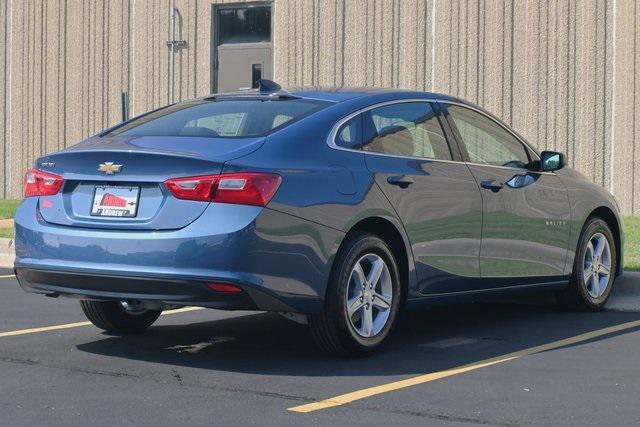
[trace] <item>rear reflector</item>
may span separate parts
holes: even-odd
[[[164,185],[177,199],[261,206],[266,206],[277,190],[282,179],[278,174],[248,172],[241,173],[175,178],[165,181]]]
[[[25,198],[37,196],[48,196],[57,194],[60,190],[64,182],[63,177],[47,172],[41,171],[37,169],[30,169],[25,176],[24,196]]]
[[[234,285],[219,283],[211,283],[207,284],[209,288],[217,292],[230,293],[238,293],[242,292],[242,289]]]

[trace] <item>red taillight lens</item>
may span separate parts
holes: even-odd
[[[242,289],[234,285],[227,284],[221,283],[210,283],[208,284],[207,284],[209,288],[217,292],[228,293],[238,293],[242,292]]]
[[[249,172],[243,173],[226,174],[211,176],[201,176],[169,179],[163,183],[175,197],[180,199],[261,206],[266,206],[277,190],[282,178],[277,174]]]
[[[59,192],[64,182],[62,177],[51,173],[42,171],[36,169],[32,169],[27,172],[25,176],[24,197],[45,196],[55,195]]]
[[[240,173],[236,174],[228,174],[220,176],[215,194],[214,201],[225,203],[241,204],[261,206],[266,206],[269,202],[279,187],[281,180],[280,175],[260,173]]]
[[[174,196],[179,199],[202,201],[210,201],[216,184],[218,179],[218,175],[213,176],[205,176],[178,178],[170,179],[164,182],[164,184]]]

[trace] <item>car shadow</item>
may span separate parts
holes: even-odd
[[[288,320],[276,314],[262,313],[182,325],[160,325],[152,327],[144,334],[132,336],[112,336],[103,334],[101,339],[76,346],[80,351],[105,356],[199,369],[266,375],[297,375],[309,377],[376,376],[422,374],[456,367],[567,338],[619,324],[640,319],[640,313],[617,313],[611,312],[591,313],[567,312],[553,305],[529,305],[493,302],[458,305],[409,312],[403,315],[391,340],[382,351],[369,357],[352,359],[331,357],[322,354],[314,346],[307,327]]]

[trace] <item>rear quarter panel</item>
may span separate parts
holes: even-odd
[[[372,217],[382,218],[393,224],[402,236],[409,259],[409,290],[416,289],[415,266],[406,233],[392,206],[376,184],[365,163],[363,153],[333,149],[325,141],[336,122],[350,113],[359,109],[361,105],[354,101],[346,101],[308,117],[268,137],[266,143],[255,153],[225,164],[224,172],[266,170],[276,172],[282,176],[282,183],[267,208],[307,220],[310,224],[314,223],[340,231],[339,236],[331,246],[324,248],[330,255],[327,260],[330,267],[347,233],[360,221]]]

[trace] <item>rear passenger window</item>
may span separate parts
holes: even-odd
[[[430,103],[408,102],[389,105],[373,109],[367,112],[363,116],[366,139],[363,146],[363,150],[387,154],[416,157],[421,157],[429,159],[450,160],[452,159],[450,150],[439,121]]]
[[[361,144],[361,116],[357,115],[346,122],[338,129],[335,140],[335,144],[340,147],[352,149],[359,149]]]

